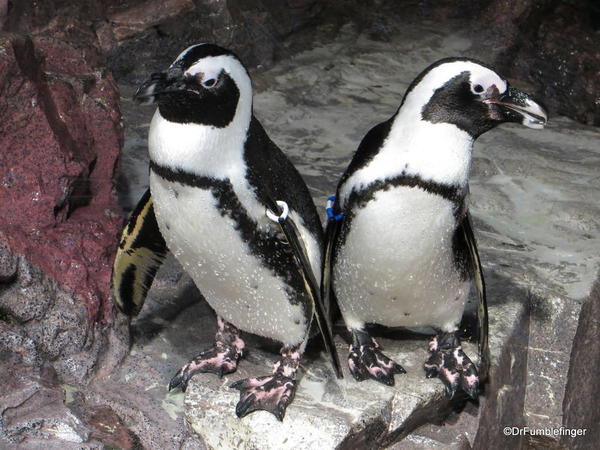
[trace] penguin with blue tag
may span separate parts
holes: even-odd
[[[166,71],[154,74],[137,91],[134,98],[141,103],[158,105],[149,129],[150,186],[124,228],[113,270],[113,297],[122,311],[132,315],[139,312],[154,277],[167,252],[171,251],[217,314],[217,330],[214,346],[200,353],[176,373],[168,387],[185,389],[192,375],[198,372],[212,372],[221,376],[235,371],[246,350],[240,329],[282,343],[281,357],[270,374],[238,381],[230,386],[241,391],[236,413],[240,418],[256,410],[267,410],[281,420],[296,391],[296,375],[314,317],[339,373],[327,315],[328,308],[322,302],[319,290],[322,261],[323,230],[311,196],[300,175],[280,149],[271,141],[253,113],[251,80],[246,69],[232,52],[212,44],[193,45],[183,51]]]
[[[402,366],[385,355],[376,340],[369,335],[368,324],[377,324],[389,327],[431,327],[438,333],[429,344],[429,357],[423,366],[427,377],[437,377],[444,383],[448,396],[452,397],[459,389],[476,399],[481,379],[485,377],[489,361],[487,335],[487,312],[484,281],[468,209],[469,176],[474,140],[501,123],[516,122],[532,128],[543,128],[547,120],[546,110],[528,95],[509,86],[508,82],[482,63],[464,58],[449,58],[438,61],[424,70],[410,85],[398,110],[390,119],[372,128],[363,139],[338,185],[336,196],[329,201],[323,276],[323,296],[335,295],[352,340],[348,360],[349,370],[357,381],[372,379],[388,385],[394,385],[394,375],[404,373]],[[458,330],[472,284],[476,288],[478,296],[479,371],[462,349]]]

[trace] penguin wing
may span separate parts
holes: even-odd
[[[340,229],[341,221],[330,217],[327,222],[325,234],[325,240],[323,261],[322,270],[321,287],[320,291],[324,306],[327,310],[327,316],[331,322],[332,320],[336,303],[333,290],[332,283],[331,273],[333,265],[333,250],[335,241]]]
[[[166,244],[159,230],[154,211],[150,190],[147,190],[142,197],[123,228],[114,262],[111,283],[111,288],[114,302],[122,312],[128,315],[137,315],[142,307],[147,294],[158,269],[164,260],[168,251]]]
[[[467,258],[469,269],[473,277],[478,299],[477,318],[477,326],[478,346],[480,361],[480,377],[483,381],[487,376],[490,360],[488,337],[488,314],[486,292],[482,268],[473,231],[471,218],[468,211],[459,227],[459,229],[462,234],[467,245],[468,251]]]
[[[338,378],[343,378],[341,367],[333,339],[333,332],[327,309],[320,292],[319,284],[312,269],[305,246],[298,229],[292,219],[288,218],[279,220],[282,229],[292,249],[300,271],[305,283],[306,289],[312,301],[315,312],[315,317],[325,345],[326,350],[330,355],[334,369]]]

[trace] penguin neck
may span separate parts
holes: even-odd
[[[454,125],[446,123],[433,123],[421,119],[420,114],[416,117],[412,114],[403,114],[401,109],[393,122],[390,132],[378,155],[379,163],[382,167],[389,167],[389,171],[396,175],[418,176],[425,181],[461,188],[467,187],[474,139],[470,134]]]
[[[177,123],[165,119],[157,108],[150,125],[149,136],[149,149],[150,159],[156,164],[174,170],[181,170],[195,175],[218,179],[225,179],[236,178],[245,172],[244,148],[252,115],[252,96],[247,94],[240,97],[233,120],[225,127],[220,128],[214,126],[195,123]],[[241,88],[241,92],[247,91]]]
[[[352,192],[359,192],[376,182],[387,182],[399,177],[415,179],[464,192],[467,190],[474,137],[451,124],[426,122],[417,117],[413,118],[399,111],[394,118],[389,132],[378,151],[368,163],[353,173],[340,187],[339,194],[343,206]]]

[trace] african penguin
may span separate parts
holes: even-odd
[[[331,199],[323,280],[330,284],[352,338],[348,363],[354,378],[359,381],[371,378],[388,385],[394,385],[394,374],[406,372],[399,364],[385,356],[366,328],[366,324],[378,324],[390,327],[433,327],[438,333],[429,345],[430,357],[424,366],[427,377],[439,376],[451,397],[460,388],[472,397],[477,396],[479,380],[476,368],[462,350],[457,331],[473,281],[479,292],[480,351],[487,349],[487,316],[482,275],[467,207],[468,181],[474,139],[502,122],[518,122],[530,128],[543,128],[547,120],[546,110],[527,95],[509,86],[507,81],[481,63],[464,58],[449,58],[438,61],[424,70],[410,85],[398,110],[390,119],[372,128],[363,139],[338,185],[336,199]]]
[[[154,74],[138,89],[135,98],[141,103],[158,105],[149,129],[150,187],[124,230],[113,276],[113,292],[121,309],[136,313],[140,309],[152,279],[167,250],[173,253],[217,314],[217,331],[214,347],[202,352],[179,370],[170,382],[169,389],[179,386],[184,391],[192,374],[199,372],[211,372],[221,375],[234,372],[245,350],[241,329],[282,343],[281,357],[270,375],[238,381],[231,386],[241,391],[236,413],[240,418],[256,410],[268,410],[281,421],[296,389],[296,373],[308,338],[313,314],[323,310],[318,293],[322,261],[323,230],[310,194],[300,175],[280,149],[271,141],[253,114],[251,81],[247,70],[232,52],[211,44],[199,44],[185,49],[166,71]]]

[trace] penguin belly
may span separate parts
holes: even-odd
[[[448,331],[455,330],[461,319],[470,288],[470,281],[462,279],[454,261],[453,236],[457,225],[453,210],[453,204],[444,198],[416,187],[401,186],[379,191],[363,207],[355,209],[348,229],[341,232],[346,234],[346,239],[337,250],[334,266],[334,288],[341,310],[349,328],[362,328],[365,323],[376,323],[390,327],[401,326],[429,326]]]
[[[227,214],[223,214],[217,207],[217,201],[209,189],[202,189],[168,181],[151,172],[150,187],[158,226],[170,250],[190,276],[209,304],[218,315],[242,330],[273,339],[290,346],[297,345],[306,339],[308,325],[303,302],[292,302],[289,293],[291,288],[255,255],[236,229],[237,224]]]

